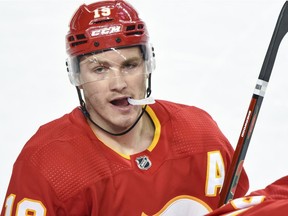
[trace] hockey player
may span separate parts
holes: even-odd
[[[116,216],[173,215],[181,216],[192,215],[203,215],[210,212],[218,206],[220,190],[234,150],[208,113],[196,107],[159,100],[154,101],[151,97],[151,74],[155,66],[154,51],[149,42],[149,37],[146,24],[141,20],[133,7],[122,0],[97,2],[89,5],[81,5],[72,18],[66,40],[68,57],[67,64],[70,81],[76,88],[81,105],[62,117],[40,127],[34,136],[27,142],[16,161],[14,167],[1,215],[13,215],[17,216],[32,215],[42,216],[47,215],[70,215]],[[248,178],[243,170],[235,196],[237,198],[245,195],[248,189]]]

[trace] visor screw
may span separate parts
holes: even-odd
[[[98,42],[94,42],[94,46],[97,47],[101,44]]]
[[[67,73],[68,72],[69,72],[68,62],[66,61],[65,65],[66,64]]]
[[[122,41],[121,38],[118,37],[114,40],[118,43],[120,43]]]

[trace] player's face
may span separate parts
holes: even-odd
[[[145,97],[147,76],[145,63],[140,50],[137,46],[136,47],[128,48],[108,51],[101,53],[84,57],[80,60],[80,79],[83,84],[80,86],[83,90],[87,108],[93,120],[102,127],[112,132],[121,132],[131,126],[136,120],[142,110],[142,106],[133,106],[129,104],[127,100],[128,98],[141,99]]]

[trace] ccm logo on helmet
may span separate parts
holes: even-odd
[[[116,25],[116,26],[105,27],[100,29],[95,29],[91,31],[91,36],[94,37],[92,36],[106,35],[120,32],[121,31],[121,27],[120,25]]]

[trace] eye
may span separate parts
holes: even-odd
[[[92,68],[92,72],[99,74],[102,74],[108,72],[109,68],[105,66],[94,66],[96,67]]]
[[[138,67],[141,63],[141,61],[127,61],[129,62],[125,62],[123,65],[123,68],[127,70],[131,70]]]
[[[123,66],[128,69],[132,69],[138,66],[138,64],[134,63],[128,63]]]

